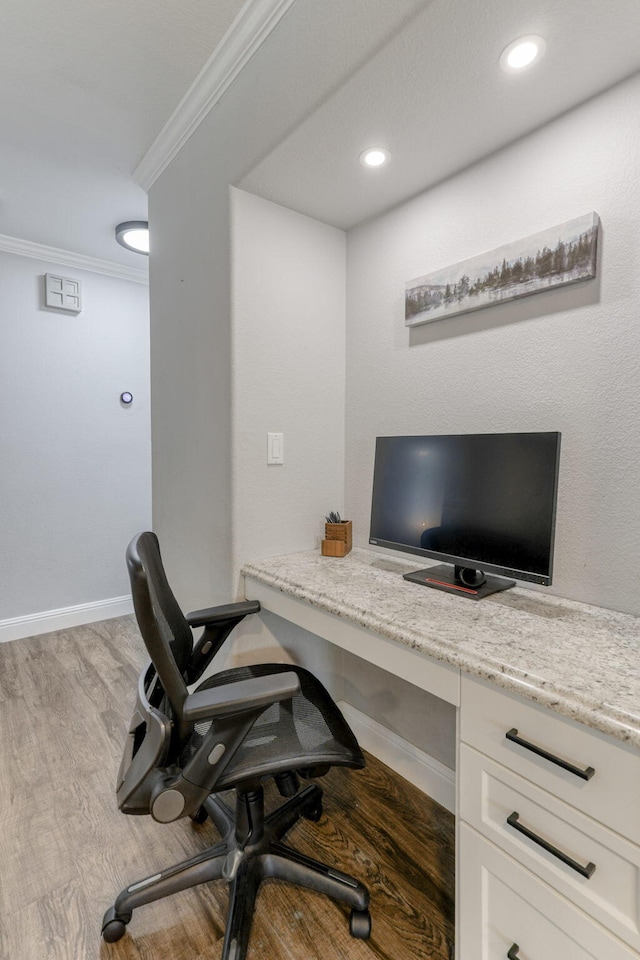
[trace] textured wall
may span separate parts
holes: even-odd
[[[553,593],[640,614],[638,547],[640,508],[640,363],[640,291],[637,280],[640,249],[639,127],[636,118],[640,79],[635,77],[392,212],[348,233],[347,380],[347,509],[353,516],[356,541],[367,543],[375,436],[380,434],[559,430],[563,433]],[[404,281],[593,210],[600,214],[602,225],[598,280],[408,330],[403,323]]]
[[[345,233],[240,190],[232,190],[232,246],[233,268],[232,295],[233,443],[233,536],[235,568],[251,559],[318,547],[327,512],[344,509],[345,303]],[[284,433],[284,464],[266,465],[267,431]]]
[[[130,592],[123,552],[130,537],[150,523],[149,337],[148,292],[145,285],[4,253],[0,255],[0,434],[3,454],[0,475],[0,529],[3,533],[0,554],[0,620],[125,596]],[[42,278],[46,271],[82,280],[84,310],[76,316],[42,308]],[[126,389],[134,393],[134,403],[123,408],[118,397]]]
[[[372,53],[394,23],[411,12],[416,0],[383,5],[379,15],[372,19],[370,0],[297,1],[150,189],[149,216],[154,239],[150,262],[153,465],[153,519],[171,580],[181,605],[189,609],[227,600],[236,587],[232,569],[231,524],[232,498],[231,465],[231,325],[229,237],[229,185],[236,184],[356,67]],[[259,411],[266,398],[257,396],[254,410]],[[352,43],[355,29],[359,43]]]
[[[326,511],[344,508],[344,455],[345,233],[248,193],[232,190],[233,522],[235,569],[249,559],[318,547]],[[281,659],[289,656],[318,673],[336,697],[345,700],[450,766],[455,766],[455,721],[453,707],[278,618],[265,614],[244,623],[224,655],[240,663],[245,656]],[[266,431],[285,432],[285,462],[283,466],[266,465]]]
[[[158,536],[170,583],[185,611],[228,601],[232,589],[230,495],[231,459],[229,283],[230,271],[228,189],[213,172],[211,134],[203,124],[149,192],[150,220],[155,240],[150,259],[152,438],[153,463],[153,527]]]

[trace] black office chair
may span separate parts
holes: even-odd
[[[135,908],[204,882],[224,878],[229,884],[229,907],[221,960],[245,960],[256,897],[262,879],[277,878],[320,892],[351,906],[350,929],[352,936],[365,939],[370,935],[369,893],[361,883],[338,870],[301,855],[280,841],[301,815],[316,822],[322,813],[322,790],[316,783],[299,790],[299,779],[324,775],[333,764],[361,769],[366,763],[352,732],[323,685],[305,669],[287,664],[263,664],[224,670],[201,683],[191,694],[186,687],[197,681],[234,627],[247,615],[260,611],[259,602],[245,601],[183,615],[167,582],[156,535],[148,531],[133,538],[126,551],[136,616],[151,662],[140,675],[135,709],[117,781],[117,803],[124,814],[148,814],[163,824],[188,816],[201,823],[209,816],[222,836],[220,842],[185,861],[125,887],[103,918],[102,936],[109,943],[122,938]],[[273,777],[281,794],[289,799],[265,817],[262,782]],[[235,788],[235,813],[216,793]],[[205,627],[194,646],[191,628]]]

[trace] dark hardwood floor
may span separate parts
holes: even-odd
[[[114,783],[133,703],[136,677],[145,656],[133,619],[123,618],[0,645],[0,958],[16,960],[219,960],[228,892],[223,882],[203,886],[136,910],[123,940],[108,946],[100,938],[101,915],[124,886],[188,856],[217,839],[209,822],[197,827],[188,820],[160,826],[147,817],[126,817],[115,808]],[[326,795],[320,823],[299,822],[286,837],[289,844],[362,879],[371,888],[373,931],[370,941],[356,941],[349,936],[346,910],[321,896],[271,881],[261,886],[248,960],[452,960],[454,905],[454,817],[372,757],[366,770],[357,772],[334,769],[320,781]],[[276,791],[269,790],[268,803],[280,802]]]

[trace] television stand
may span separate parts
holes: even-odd
[[[467,597],[474,600],[479,600],[494,593],[506,590],[515,586],[515,581],[503,578],[486,575],[481,571],[463,567],[444,564],[434,566],[404,574],[403,578],[409,581],[446,592]]]

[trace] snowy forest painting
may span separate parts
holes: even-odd
[[[405,322],[407,326],[417,325],[476,310],[566,284],[594,278],[596,273],[597,239],[599,219],[597,213],[591,213],[539,233],[406,283],[405,302]]]

